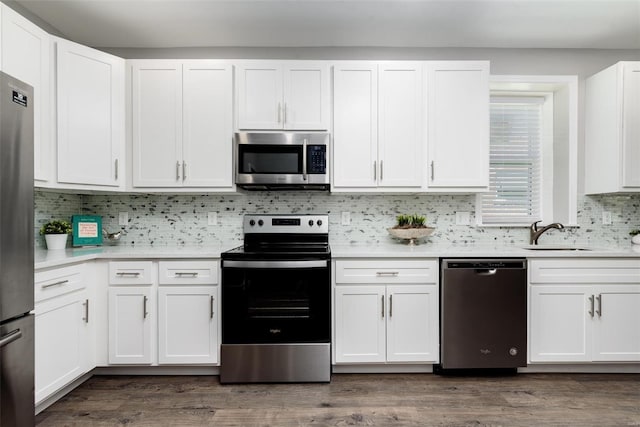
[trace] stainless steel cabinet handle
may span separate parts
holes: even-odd
[[[396,272],[390,271],[388,272],[376,272],[376,276],[379,277],[397,277],[399,274],[399,272],[395,271]]]
[[[394,295],[390,295],[389,298],[389,317],[392,317],[392,296]]]
[[[119,164],[118,163],[118,159],[115,159],[115,180],[118,180],[118,168]]]
[[[381,298],[382,307],[381,312],[382,318],[386,317],[385,316],[384,314],[385,310],[385,297],[383,294]]]
[[[182,166],[182,180],[185,181],[186,177],[186,168],[187,166],[185,161],[183,161]]]
[[[179,278],[186,277],[197,277],[199,273],[197,272],[177,272],[176,271],[175,276]]]
[[[116,275],[119,276],[124,277],[129,276],[136,277],[140,276],[141,273],[139,272],[117,272]]]
[[[278,103],[277,121],[277,123],[281,123],[281,103]]]
[[[210,318],[213,319],[214,317],[214,296],[211,296],[210,299]]]
[[[303,155],[302,162],[302,171],[303,177],[302,175],[303,180],[307,181],[307,138],[303,139],[303,150],[302,157]],[[286,118],[286,113],[285,116]]]
[[[12,331],[0,338],[0,348],[1,348],[22,337],[22,333],[20,329],[17,329]]]
[[[383,179],[383,160],[380,160],[380,181],[384,180]]]
[[[600,318],[602,315],[602,296],[600,293],[597,297],[596,295],[596,299],[598,303],[598,310],[595,311],[595,312]]]
[[[592,294],[589,298],[590,304],[590,309],[588,313],[593,319],[594,315],[594,297]]]
[[[87,298],[83,304],[83,305],[85,308],[85,315],[82,320],[84,320],[86,324],[87,323],[89,322],[89,301]]]
[[[283,111],[283,124],[286,124],[287,120],[287,105],[285,101]]]
[[[148,314],[147,309],[147,304],[148,298],[147,296],[143,296],[143,319],[147,319],[146,318]]]
[[[374,159],[373,166],[373,180],[376,181],[377,179],[377,163]]]
[[[431,175],[431,181],[435,180],[434,179],[434,161],[431,161],[430,165]]]
[[[61,281],[55,282],[50,284],[44,285],[41,286],[42,289],[50,288],[51,287],[63,285],[69,283],[69,280],[63,280]]]

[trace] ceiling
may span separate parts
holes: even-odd
[[[335,47],[349,46],[368,47],[440,47],[640,49],[640,0],[323,0],[109,0],[15,0],[17,4],[46,22],[72,40],[95,47],[134,48],[190,47]]]

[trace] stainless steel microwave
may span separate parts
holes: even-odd
[[[326,133],[307,133],[287,132],[269,133],[247,132],[238,132],[234,137],[235,181],[237,186],[249,190],[329,190],[329,151],[330,135]]]

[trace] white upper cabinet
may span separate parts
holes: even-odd
[[[124,168],[124,77],[125,63],[123,59],[64,39],[55,38],[57,70],[57,107],[58,183],[116,187],[121,185]]]
[[[423,103],[424,97],[422,64],[414,62],[355,62],[351,63],[335,63],[334,68],[334,106],[333,191],[420,191],[423,179]]]
[[[489,61],[430,61],[425,63],[427,86],[428,172],[427,186],[430,191],[486,191],[489,183]]]
[[[232,189],[232,65],[223,61],[203,60],[184,61],[166,60],[132,60],[131,84],[132,92],[132,103],[133,187],[182,188],[188,187],[226,189]]]
[[[633,62],[620,62],[586,79],[585,135],[585,194],[628,192],[640,192],[640,168],[637,163],[640,158],[640,61]]]
[[[329,69],[326,62],[312,61],[251,61],[238,64],[236,77],[237,87],[237,105],[238,111],[237,128],[245,130],[328,130],[330,110],[329,103]]]
[[[0,5],[2,17],[1,28],[1,67],[4,72],[31,85],[34,89],[34,97],[32,101],[34,106],[34,180],[44,182],[51,180],[51,169],[53,165],[51,161],[51,126],[50,103],[51,74],[50,65],[50,35],[5,5]]]

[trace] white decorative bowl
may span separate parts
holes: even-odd
[[[631,240],[634,245],[640,245],[640,234],[635,234],[637,235],[632,236]]]
[[[396,238],[407,240],[409,245],[416,245],[415,241],[418,239],[427,237],[432,234],[435,228],[429,227],[423,228],[389,228],[388,230],[391,235]]]
[[[68,234],[48,234],[44,236],[48,250],[58,250],[65,249],[67,241]]]

